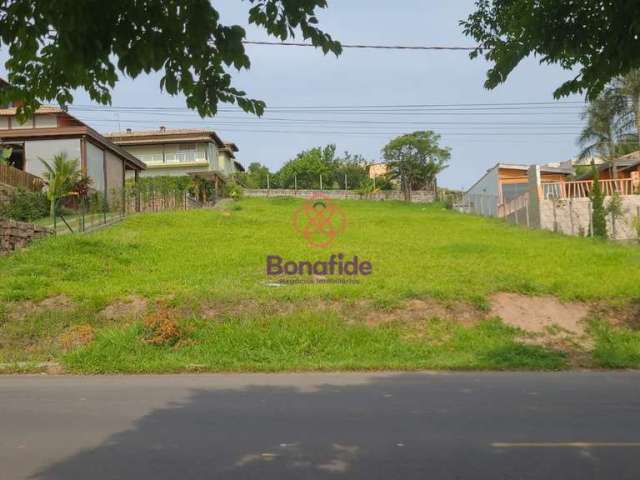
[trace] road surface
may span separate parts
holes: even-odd
[[[640,479],[640,372],[571,372],[563,373],[475,373],[223,375],[73,377],[69,376],[0,376],[0,480],[25,479],[97,480],[108,479],[249,479],[272,480],[311,478],[408,479]]]

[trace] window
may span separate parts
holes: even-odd
[[[195,144],[180,144],[176,152],[175,159],[176,162],[194,162],[196,159],[196,149]]]

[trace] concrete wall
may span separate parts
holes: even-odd
[[[0,254],[6,254],[14,250],[25,247],[33,240],[51,235],[52,231],[45,227],[29,223],[0,218]]]
[[[587,198],[578,198],[574,199],[550,200],[540,200],[540,208],[541,228],[570,235],[588,235],[591,230],[591,201]],[[640,195],[621,197],[623,208],[623,215],[615,220],[615,225],[611,216],[607,216],[607,228],[609,237],[618,240],[638,240],[638,233],[634,225],[636,221],[640,220]],[[610,202],[610,197],[605,197],[605,206]]]
[[[79,167],[81,155],[80,150],[80,139],[56,139],[52,140],[31,140],[25,141],[25,171],[42,178],[43,174],[46,169],[39,159],[41,158],[50,162],[56,154],[65,153],[69,159],[77,159]]]
[[[313,195],[321,195],[332,199],[341,200],[345,199],[356,200],[404,200],[403,193],[397,190],[381,191],[373,194],[363,195],[355,191],[343,190],[303,190],[281,189],[244,189],[244,195],[248,197],[290,197],[307,198]],[[412,194],[412,203],[430,203],[436,200],[433,192],[429,191],[414,191]]]

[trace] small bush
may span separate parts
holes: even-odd
[[[173,346],[183,337],[183,332],[175,319],[174,313],[164,306],[160,306],[157,310],[146,315],[144,320],[143,337],[143,341],[148,344],[160,346]]]
[[[44,193],[40,192],[29,192],[19,189],[11,195],[9,200],[4,206],[0,206],[0,216],[4,216],[19,221],[32,221],[49,216],[49,201]]]
[[[225,184],[224,192],[224,196],[231,198],[235,200],[241,199],[244,193],[242,187],[238,183],[234,181],[230,181]]]

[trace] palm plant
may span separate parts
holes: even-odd
[[[623,98],[625,109],[621,116],[622,123],[621,127],[626,131],[633,130],[640,144],[640,69],[630,72],[614,81],[612,88],[619,96]]]
[[[621,153],[626,136],[623,132],[620,122],[621,115],[625,112],[625,100],[614,89],[610,89],[590,103],[582,117],[587,122],[579,137],[578,142],[583,148],[579,157],[584,158],[597,155],[603,158],[613,167],[613,178],[617,178],[617,170],[614,159]]]
[[[63,197],[71,192],[76,184],[81,179],[81,173],[79,169],[79,163],[77,159],[69,159],[66,154],[62,153],[53,157],[51,164],[43,159],[39,159],[47,169],[43,176],[47,182],[47,197],[50,202],[50,215],[52,224],[55,220],[56,203]]]

